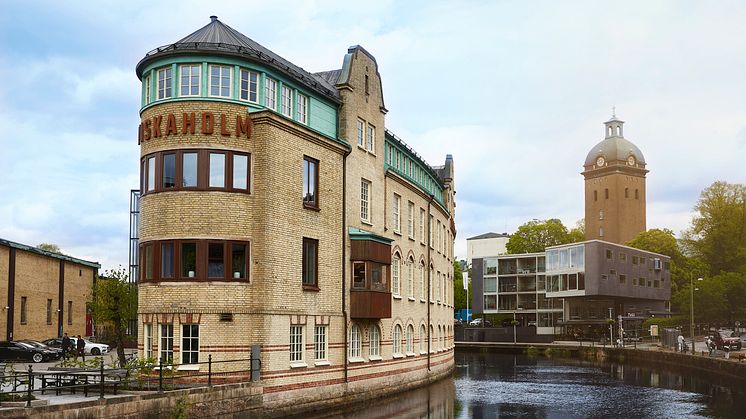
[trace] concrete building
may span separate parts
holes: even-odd
[[[562,299],[547,298],[545,267],[545,253],[537,253],[498,256],[474,259],[472,267],[474,295],[481,298],[474,298],[474,312],[500,315],[516,318],[519,327],[534,327],[537,335],[553,335],[559,333],[558,325],[563,319],[563,310]]]
[[[585,181],[585,232],[587,240],[597,239],[615,243],[623,244],[633,239],[640,233],[646,231],[646,162],[641,150],[623,136],[623,122],[614,115],[605,124],[605,139],[593,147],[586,156],[583,174]]]
[[[86,311],[86,303],[91,299],[93,283],[100,268],[100,264],[56,253],[50,252],[0,238],[0,295],[7,296],[5,302],[0,304],[0,333],[7,340],[35,339],[39,340],[62,336],[63,332],[71,334],[87,336],[92,334],[92,325]]]
[[[506,233],[498,233],[491,232],[468,238],[467,239],[467,265],[471,265],[473,258],[479,258],[490,257],[507,253],[506,245],[511,236]]]
[[[376,396],[423,384],[449,374],[453,367],[453,241],[455,236],[454,165],[449,155],[442,166],[430,166],[402,140],[386,129],[382,81],[376,59],[361,46],[349,47],[338,69],[311,74],[212,17],[209,24],[180,40],[149,52],[137,65],[137,76],[142,81],[139,138],[142,174],[139,227],[139,344],[141,356],[172,360],[180,369],[205,370],[208,354],[214,361],[244,359],[252,347],[260,349],[262,398],[266,407],[287,407],[303,401],[319,403]],[[214,368],[228,370],[231,364],[217,364]]]
[[[624,328],[632,334],[639,330],[643,320],[651,316],[670,316],[670,260],[668,256],[603,241],[594,240],[583,242],[551,247],[546,250],[546,274],[547,298],[564,298],[564,335],[590,337],[608,336],[608,319],[618,321],[618,317],[622,316]]]

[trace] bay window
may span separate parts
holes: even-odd
[[[152,241],[141,244],[141,260],[142,264],[140,274],[143,281],[171,281],[175,280],[196,281],[200,280],[221,281],[244,281],[249,279],[250,243],[238,241],[192,240],[183,240]]]
[[[144,157],[142,161],[142,191],[144,195],[151,193],[188,189],[201,190],[211,190],[220,189],[235,192],[250,193],[250,154],[230,151],[184,150],[157,152]]]

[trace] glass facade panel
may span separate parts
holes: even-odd
[[[497,273],[497,259],[493,258],[487,258],[485,259],[484,260],[484,275],[496,275]]]
[[[497,278],[485,278],[484,281],[484,292],[487,293],[492,293],[497,292]]]

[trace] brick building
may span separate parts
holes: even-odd
[[[374,57],[359,45],[349,48],[339,69],[311,74],[212,17],[209,24],[177,42],[149,52],[137,65],[137,75],[142,83],[139,138],[141,153],[141,182],[139,246],[139,345],[142,356],[172,360],[182,369],[207,369],[197,362],[246,358],[250,348],[260,345],[262,394],[268,406],[349,396],[371,396],[425,383],[450,373],[453,367],[452,314],[453,310],[454,170],[450,155],[442,166],[431,166],[384,126],[386,113],[379,70]]]
[[[90,300],[93,284],[100,267],[98,263],[83,260],[6,240],[0,238],[0,295],[6,297],[4,303],[0,303],[0,334],[7,340],[33,339],[39,340],[62,336],[63,331],[70,334],[90,335],[92,329],[86,315],[86,302]]]

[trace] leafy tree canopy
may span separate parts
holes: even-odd
[[[698,277],[703,275],[704,271],[697,261],[684,255],[682,250],[680,241],[675,237],[673,231],[669,229],[652,229],[641,233],[632,240],[626,243],[628,246],[665,255],[671,257],[671,264],[672,292],[676,292],[680,288],[689,283],[690,276]]]
[[[454,269],[454,308],[458,310],[467,308],[467,292],[463,286],[463,275],[459,261],[454,261],[453,267]],[[471,282],[469,282],[469,296],[472,296],[471,289]]]
[[[702,260],[707,266],[709,275],[717,275],[723,272],[739,272],[746,273],[746,185],[723,182],[715,182],[701,193],[699,200],[694,208],[697,213],[693,218],[691,229],[685,233],[685,243],[692,254]]]
[[[519,227],[516,232],[512,235],[506,246],[509,254],[541,252],[547,247],[557,245],[575,242],[584,240],[583,234],[576,232],[571,234],[559,219],[538,220],[534,219]]]
[[[38,245],[37,246],[38,249],[50,252],[62,254],[59,246],[55,244],[51,243],[42,243]]]

